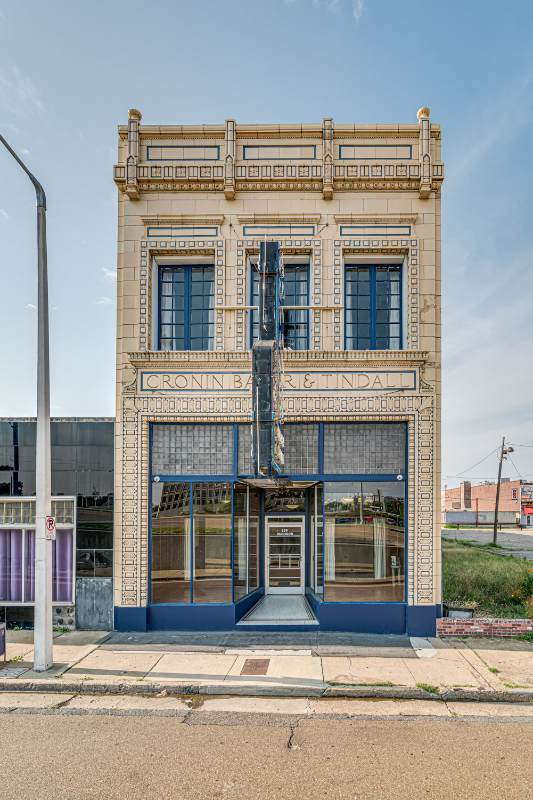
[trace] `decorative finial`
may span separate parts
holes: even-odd
[[[140,121],[142,118],[142,113],[135,109],[129,109],[128,114],[129,118],[132,119],[136,119]]]
[[[430,116],[430,109],[427,107],[421,107],[417,113],[417,117],[419,121],[423,118],[429,118]]]

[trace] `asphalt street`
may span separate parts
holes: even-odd
[[[216,798],[303,800],[361,798],[406,799],[475,798],[532,798],[533,737],[531,723],[514,721],[468,720],[452,717],[441,720],[307,719],[295,715],[218,713],[185,717],[93,716],[57,716],[52,712],[45,716],[36,713],[0,715],[0,794],[2,800],[73,799],[98,798],[102,800],[209,800]]]

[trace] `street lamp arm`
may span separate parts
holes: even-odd
[[[37,206],[46,209],[46,198],[44,190],[41,184],[28,169],[23,162],[0,133],[0,139],[5,146],[29,177],[33,184],[36,192]]]

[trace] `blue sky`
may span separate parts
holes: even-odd
[[[443,192],[443,472],[447,486],[457,485],[461,474],[475,481],[495,478],[495,453],[471,471],[465,471],[497,447],[503,434],[516,444],[532,445],[532,324],[533,298],[530,189],[533,176],[530,139],[533,126],[533,3],[529,0],[428,0],[182,0],[88,0],[84,3],[67,0],[0,0],[0,130],[39,178],[47,191],[51,322],[51,404],[53,416],[114,415],[114,365],[116,241],[116,190],[112,180],[117,125],[126,123],[128,107],[140,108],[145,123],[219,123],[230,117],[242,123],[316,121],[332,116],[336,122],[415,122],[418,107],[429,105],[433,121],[442,124],[446,177]],[[0,378],[0,416],[35,414],[35,199],[31,185],[7,153],[0,151],[0,337],[3,344]],[[533,477],[533,447],[517,447],[503,475]]]

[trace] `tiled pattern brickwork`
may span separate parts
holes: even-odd
[[[437,635],[442,638],[467,636],[476,637],[507,638],[517,636],[533,634],[533,620],[522,619],[484,618],[460,619],[444,617],[437,620]]]

